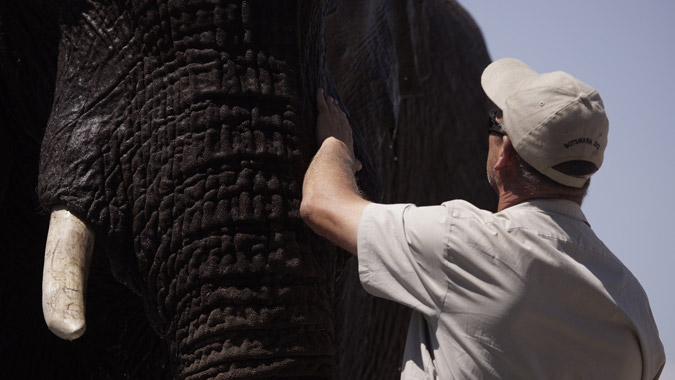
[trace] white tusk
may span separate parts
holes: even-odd
[[[94,233],[84,222],[66,210],[61,209],[51,212],[49,228],[46,245],[43,273],[42,296],[42,302],[44,318],[50,330],[60,338],[71,341],[80,337],[86,331],[85,310],[85,302],[86,286],[94,243]]]

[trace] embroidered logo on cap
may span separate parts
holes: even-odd
[[[569,148],[579,144],[586,144],[591,145],[597,149],[600,149],[600,144],[596,141],[591,138],[585,137],[583,138],[579,138],[573,139],[564,144],[565,148],[569,149]]]

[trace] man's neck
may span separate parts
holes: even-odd
[[[524,198],[512,193],[508,192],[504,192],[500,191],[497,209],[498,212],[502,211],[507,208],[514,206],[527,200]]]
[[[499,197],[497,210],[498,212],[526,201],[534,199],[562,199],[572,201],[580,205],[581,205],[583,198],[571,197],[568,194],[554,193],[526,194],[520,194],[506,191],[502,188],[499,193]]]

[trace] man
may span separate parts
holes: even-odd
[[[385,205],[371,203],[360,197],[353,174],[360,166],[354,157],[350,128],[346,118],[334,101],[319,91],[317,133],[321,145],[305,176],[301,217],[316,232],[358,257],[360,281],[368,292],[406,305],[414,310],[408,333],[402,372],[403,379],[658,379],[666,360],[646,295],[636,279],[593,233],[580,208],[592,174],[601,166],[607,141],[608,123],[599,92],[564,72],[539,74],[518,59],[501,59],[488,66],[482,76],[482,88],[499,109],[491,114],[487,176],[499,196],[498,213],[481,210],[459,199],[431,207],[418,207],[409,204]]]

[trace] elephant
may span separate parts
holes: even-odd
[[[42,95],[40,112],[31,116],[32,141],[41,141],[38,193],[42,209],[68,213],[90,241],[91,254],[82,256],[82,268],[92,261],[87,299],[88,330],[103,342],[102,356],[114,351],[125,369],[96,368],[102,379],[116,371],[126,377],[191,379],[300,377],[313,378],[395,378],[399,367],[408,316],[403,308],[365,295],[358,282],[355,262],[310,232],[298,216],[302,177],[314,151],[315,90],[323,87],[347,109],[354,130],[356,154],[364,165],[358,183],[370,200],[427,204],[463,197],[484,208],[494,208],[495,198],[484,177],[487,133],[482,126],[489,103],[480,90],[478,77],[489,60],[480,32],[471,18],[455,1],[262,1],[70,1],[55,5],[42,2],[22,12],[41,19],[40,46],[23,51],[4,41],[3,60],[15,53],[26,58],[47,55],[34,76],[42,81],[31,86]],[[48,246],[45,268],[58,261],[70,232],[55,232],[53,223],[48,238],[62,245]],[[35,222],[42,233],[30,249],[43,249],[45,218]],[[22,88],[20,84],[3,73],[3,88]],[[93,323],[100,314],[114,336]],[[87,282],[84,272],[76,297],[83,297]],[[6,67],[26,69],[20,62],[7,58]],[[0,27],[11,31],[22,26],[7,25],[4,16]],[[9,115],[14,106],[3,104],[3,115]],[[2,15],[18,11],[3,6]],[[13,33],[4,33],[4,40],[12,42]],[[95,355],[83,348],[76,355]]]

